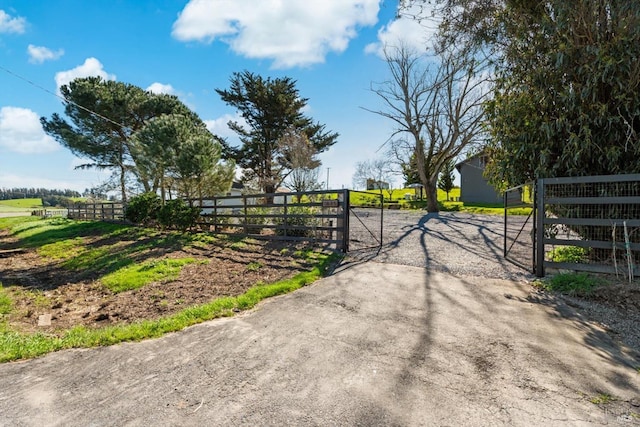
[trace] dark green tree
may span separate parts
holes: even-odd
[[[316,123],[302,113],[308,99],[300,97],[295,81],[288,77],[272,79],[263,77],[247,71],[240,73],[234,73],[230,79],[230,88],[225,90],[216,89],[222,100],[239,111],[247,125],[232,121],[227,125],[239,135],[242,145],[237,148],[225,146],[225,154],[235,160],[238,165],[242,167],[247,180],[256,180],[263,191],[272,194],[282,183],[293,168],[281,151],[279,142],[286,133],[292,130],[304,134],[317,153],[323,152],[336,143],[338,134],[325,131],[325,125]]]
[[[134,147],[139,169],[144,170],[144,174],[150,178],[154,184],[153,192],[160,188],[162,202],[166,200],[166,190],[174,189],[178,195],[190,201],[197,197],[200,201],[206,196],[212,196],[226,193],[230,188],[234,174],[235,165],[232,161],[225,164],[220,162],[222,148],[219,140],[209,132],[202,121],[193,121],[191,117],[178,114],[168,114],[152,119],[139,131],[134,136],[135,142]]]
[[[487,105],[490,145],[489,179],[498,187],[517,185],[532,179],[544,177],[593,175],[640,172],[640,89],[640,26],[640,3],[609,0],[541,1],[477,0],[439,0],[443,21],[440,33],[448,43],[458,46],[484,46],[491,53],[497,79],[492,99]],[[425,3],[429,0],[405,0],[403,5]]]
[[[80,157],[89,159],[91,162],[78,167],[108,169],[115,171],[123,202],[127,200],[127,176],[132,174],[136,181],[147,191],[153,190],[153,179],[145,174],[145,170],[138,167],[138,159],[135,154],[133,134],[142,128],[151,118],[166,114],[181,114],[191,117],[193,121],[200,121],[198,117],[175,96],[148,92],[136,86],[122,82],[106,81],[99,77],[78,78],[67,85],[62,86],[60,92],[65,99],[64,110],[69,121],[55,112],[49,120],[42,116],[41,121],[44,131]]]
[[[631,58],[640,58],[640,3],[594,0],[567,2],[556,0],[544,7],[510,6],[506,9],[512,17],[513,34],[507,34],[509,43],[506,52],[504,68],[500,70],[494,98],[488,107],[492,144],[490,172],[493,183],[519,184],[535,178],[544,177],[597,175],[640,172],[640,91],[640,64]]]
[[[417,168],[417,162],[415,154],[411,153],[409,156],[408,162],[406,159],[402,159],[400,164],[402,172],[404,179],[404,187],[414,184],[420,184],[420,179]]]
[[[449,195],[450,191],[454,188],[454,175],[455,163],[453,160],[449,160],[442,168],[438,182],[438,188],[446,193],[447,199],[449,201]]]

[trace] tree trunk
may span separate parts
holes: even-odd
[[[125,203],[127,202],[126,189],[126,173],[125,168],[122,164],[120,167],[120,183],[122,199],[122,202]]]
[[[275,193],[276,189],[274,184],[270,183],[269,184],[265,184],[264,189],[265,193],[269,193],[270,194]],[[268,204],[273,204],[274,200],[274,196],[270,195],[272,196],[267,196],[265,199],[265,203]]]
[[[432,212],[439,212],[439,207],[437,197],[437,182],[433,180],[430,180],[425,187],[427,196],[427,211],[431,213]]]

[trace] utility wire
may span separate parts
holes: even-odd
[[[126,128],[126,126],[111,119],[102,115],[83,106],[73,101],[69,100],[64,97],[57,94],[37,84],[30,80],[15,73],[0,65],[0,69],[8,74],[13,76],[24,81],[33,86],[55,97],[60,99],[64,102],[68,103],[77,107],[97,117],[107,121],[118,126],[122,128]]]

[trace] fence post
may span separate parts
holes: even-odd
[[[338,211],[339,215],[336,222],[337,230],[337,235],[336,233],[337,240],[341,241],[341,249],[343,253],[348,252],[349,240],[349,221],[350,203],[349,190],[345,189],[338,193]]]
[[[545,274],[544,267],[545,245],[544,240],[544,228],[545,208],[544,204],[545,196],[544,179],[538,179],[535,188],[535,196],[536,200],[534,208],[535,237],[534,247],[535,263],[535,273],[537,277],[544,277]]]
[[[288,234],[288,230],[289,224],[288,216],[287,197],[286,193],[284,194],[283,213],[284,216],[283,221],[283,227],[284,225],[283,231],[285,238]],[[277,228],[276,230],[276,235],[277,233]],[[303,222],[303,224],[307,224],[305,223]]]
[[[244,233],[245,235],[248,234],[248,225],[247,220],[248,222],[247,213],[247,196],[245,195],[241,196],[243,197],[244,215]]]

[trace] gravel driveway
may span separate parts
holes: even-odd
[[[455,212],[427,213],[423,211],[403,211],[385,210],[383,214],[384,221],[383,232],[383,246],[379,253],[375,250],[357,248],[373,243],[372,238],[357,218],[352,217],[351,224],[352,237],[356,241],[351,243],[352,251],[349,255],[355,258],[419,267],[426,267],[433,271],[445,272],[457,275],[519,280],[534,278],[529,272],[505,260],[503,256],[503,217],[498,215],[479,215]],[[370,209],[356,211],[365,224],[379,233],[379,211]]]

